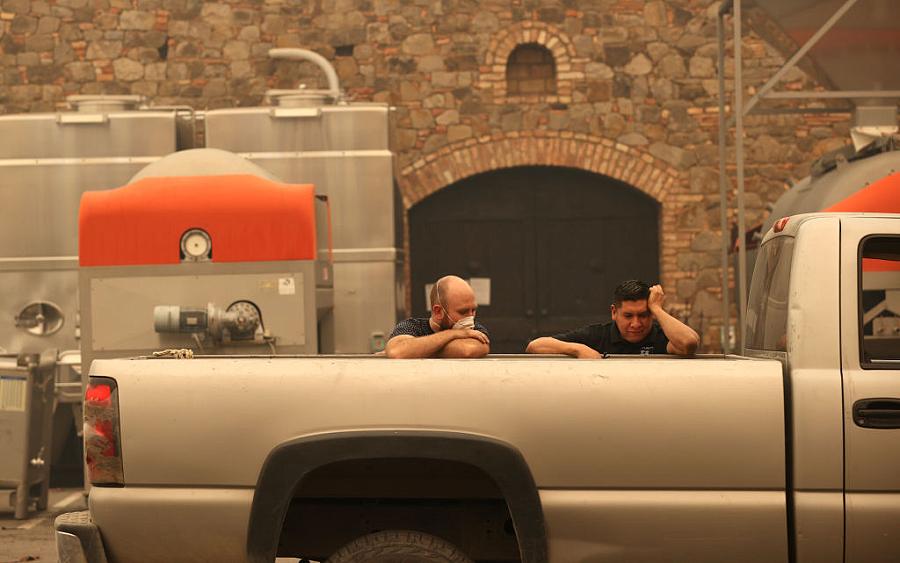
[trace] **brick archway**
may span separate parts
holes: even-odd
[[[414,205],[436,192],[463,179],[483,172],[520,166],[554,166],[580,169],[607,176],[626,183],[651,197],[660,204],[660,233],[673,232],[677,218],[674,206],[668,201],[673,188],[684,179],[683,174],[671,166],[647,153],[628,146],[595,136],[562,132],[539,131],[532,134],[514,133],[485,136],[448,145],[402,169],[399,174],[398,185],[403,201],[404,255],[410,256],[408,210]],[[677,248],[663,235],[660,241],[660,272],[663,283],[668,284],[677,270],[675,261]],[[410,312],[410,265],[407,258],[404,265],[404,277],[406,281],[406,310]]]
[[[610,140],[583,134],[573,134],[569,132],[538,132],[533,135],[514,133],[481,137],[477,140],[471,139],[446,146],[402,169],[398,182],[406,210],[429,195],[453,183],[472,175],[493,170],[518,166],[540,165],[576,168],[611,177],[631,185],[660,202],[664,210],[667,193],[678,180],[680,174],[675,168],[645,152]]]

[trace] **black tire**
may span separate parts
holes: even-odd
[[[454,545],[433,535],[411,530],[387,530],[360,537],[345,545],[329,557],[326,563],[474,563],[471,559]]]

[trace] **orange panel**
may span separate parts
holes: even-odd
[[[885,213],[900,213],[900,173],[895,173],[876,181],[852,194],[843,200],[823,210],[830,212],[862,212]]]
[[[213,262],[246,262],[288,260],[310,260],[316,258],[315,197],[313,185],[282,184],[251,175],[223,175],[219,176],[169,177],[147,178],[114,190],[87,192],[82,196],[79,220],[79,257],[81,266],[179,264],[180,239],[185,232],[194,228],[204,229],[211,237]]]

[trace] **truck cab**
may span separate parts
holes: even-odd
[[[788,508],[792,557],[798,561],[893,562],[900,551],[900,303],[900,216],[883,214],[808,214],[785,218],[775,224],[763,240],[754,271],[746,318],[746,355],[780,360],[785,368],[786,435]]]

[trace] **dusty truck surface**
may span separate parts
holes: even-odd
[[[747,316],[745,356],[619,357],[590,361],[556,357],[492,356],[477,360],[398,360],[358,356],[99,359],[93,363],[85,403],[86,452],[91,482],[89,512],[62,516],[56,523],[62,561],[160,562],[237,561],[262,562],[285,556],[317,561],[648,562],[897,562],[900,540],[900,215],[810,214],[780,220],[764,238],[756,264]]]

